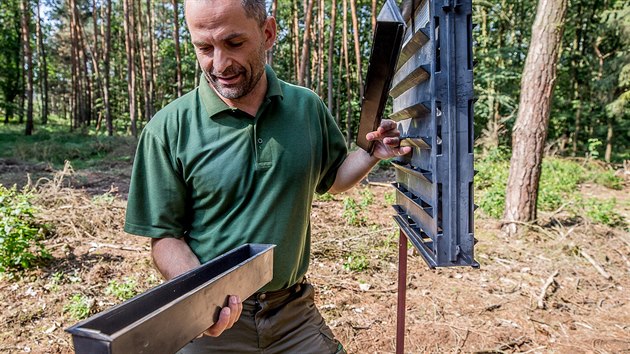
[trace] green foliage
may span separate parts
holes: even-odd
[[[352,226],[364,226],[367,221],[364,215],[362,206],[356,202],[356,200],[350,197],[346,197],[343,201],[344,205],[344,209],[342,215],[346,220],[347,223]]]
[[[346,258],[346,260],[343,265],[344,270],[351,272],[361,272],[368,269],[369,263],[367,259],[364,255],[360,254],[352,254]]]
[[[584,201],[583,206],[586,215],[591,222],[597,223],[613,227],[623,227],[627,226],[627,223],[623,216],[616,212],[616,199],[601,200],[596,198],[590,198]]]
[[[394,191],[389,191],[384,194],[384,199],[387,204],[391,205],[395,205],[396,203],[396,195]]]
[[[538,199],[538,208],[542,211],[551,211],[559,208],[562,204],[574,199],[574,194],[577,190],[578,184],[582,182],[585,175],[585,170],[581,165],[574,161],[548,157],[543,160]]]
[[[373,204],[374,200],[374,193],[368,188],[362,188],[364,189],[360,189],[359,194],[360,194],[362,198],[360,204],[361,208],[367,208],[368,206]]]
[[[622,190],[624,181],[620,176],[615,175],[614,171],[608,169],[604,171],[599,171],[591,175],[594,182],[605,187],[616,190]]]
[[[615,211],[616,201],[615,199],[606,200],[602,200],[595,198],[590,198],[585,201],[584,202],[583,206],[586,217],[592,222],[605,225],[612,227],[619,226],[625,226],[625,220],[620,214]]]
[[[8,189],[0,184],[0,272],[10,272],[24,269],[28,269],[36,265],[38,261],[49,258],[50,254],[40,242],[44,235],[44,229],[37,225],[34,218],[35,208],[31,203],[31,195],[26,191],[21,193],[17,191],[15,187]]]
[[[478,171],[474,181],[475,189],[475,201],[483,212],[487,215],[494,218],[500,218],[504,212],[506,186],[509,170],[509,156],[506,150],[502,149],[493,149],[475,163],[475,167]]]
[[[123,282],[121,283],[116,280],[111,280],[105,290],[105,294],[111,295],[122,301],[128,300],[138,294],[137,287],[137,280],[129,278],[125,278]]]
[[[85,134],[75,134],[59,131],[54,125],[51,129],[42,129],[31,136],[23,136],[21,131],[13,131],[9,129],[0,133],[0,157],[20,159],[26,161],[49,163],[60,168],[66,160],[70,160],[75,168],[82,168],[98,164],[115,150],[128,149],[130,155],[135,147],[135,139],[128,137],[119,137],[97,136]],[[130,156],[119,157],[119,160],[129,160]]]
[[[317,201],[321,201],[325,202],[330,201],[334,201],[335,199],[333,194],[327,193],[323,193],[325,194],[315,194],[315,198]]]
[[[81,320],[87,318],[90,314],[92,308],[94,304],[94,300],[85,295],[81,294],[74,294],[70,299],[64,306],[63,309],[64,313],[68,313],[71,317],[77,320]]]

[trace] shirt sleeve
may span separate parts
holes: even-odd
[[[187,229],[185,222],[186,186],[181,174],[178,170],[177,165],[163,142],[149,130],[145,127],[140,138],[133,167],[130,185],[124,230],[128,233],[156,238],[171,237],[183,237]]]
[[[323,141],[322,150],[322,167],[319,182],[315,190],[319,194],[325,194],[332,186],[336,178],[337,172],[347,156],[348,153],[345,139],[336,122],[323,102],[319,101],[323,116],[322,123],[322,129]]]

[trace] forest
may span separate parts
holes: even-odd
[[[197,85],[200,75],[183,16],[183,4],[179,1],[91,0],[3,0],[0,6],[0,113],[5,125],[22,124],[27,135],[50,123],[81,133],[135,136],[157,110]],[[547,151],[573,157],[595,152],[606,161],[622,161],[628,158],[630,99],[630,6],[623,0],[571,0],[567,6],[555,87],[547,141]],[[276,45],[268,54],[268,61],[284,80],[308,87],[320,95],[349,137],[356,131],[360,109],[360,94],[369,58],[375,17],[383,1],[340,0],[268,1],[269,13],[277,18],[279,33]],[[510,147],[511,131],[517,115],[524,64],[531,37],[536,2],[531,0],[480,1],[473,1],[475,76],[475,128],[477,145],[485,148]]]
[[[459,267],[429,269],[416,248],[402,253],[403,238],[393,217],[398,195],[391,183],[398,178],[390,160],[381,161],[356,187],[345,193],[316,195],[311,206],[311,251],[308,277],[316,289],[315,302],[323,317],[349,353],[392,353],[399,349],[396,339],[399,270],[404,256],[406,266],[405,353],[626,353],[630,347],[630,192],[630,2],[622,0],[472,0],[474,103],[474,145],[468,152],[475,166],[469,193],[475,196],[468,230],[474,229],[474,256],[481,268]],[[149,241],[123,232],[132,165],[140,132],[154,114],[173,100],[195,88],[203,78],[187,31],[182,0],[0,0],[0,353],[74,353],[74,343],[65,329],[164,283],[151,258]],[[268,12],[278,20],[278,39],[266,59],[282,80],[311,89],[326,103],[353,150],[359,122],[362,92],[371,53],[376,17],[385,0],[266,0]],[[518,226],[518,233],[505,226]]]

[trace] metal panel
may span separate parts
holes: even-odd
[[[377,18],[372,50],[369,63],[362,101],[360,122],[356,141],[357,145],[372,154],[374,144],[366,139],[366,135],[378,128],[387,99],[388,93],[394,73],[395,64],[399,54],[405,27],[402,16],[393,0],[388,0]]]
[[[472,0],[443,0],[403,1],[403,15],[407,23],[407,32],[390,94],[394,97],[393,114],[389,117],[399,122],[402,140],[400,144],[413,147],[412,155],[397,158],[397,204],[395,208],[398,214],[395,218],[404,233],[418,249],[430,267],[457,266],[465,265],[478,267],[478,263],[474,261],[473,200],[473,86],[472,63]]]
[[[227,305],[227,295],[237,295],[244,300],[270,281],[273,275],[273,251],[274,245],[246,244],[110,309],[89,318],[65,330],[72,334],[75,353],[98,354],[102,353],[115,354],[144,353],[174,353],[204,331],[217,320],[221,308]]]

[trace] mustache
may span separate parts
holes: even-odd
[[[233,76],[245,73],[247,71],[242,67],[241,67],[233,65],[226,68],[226,69],[221,72],[217,72],[213,71],[210,72],[210,75],[214,77],[221,76],[225,77],[228,76]]]

